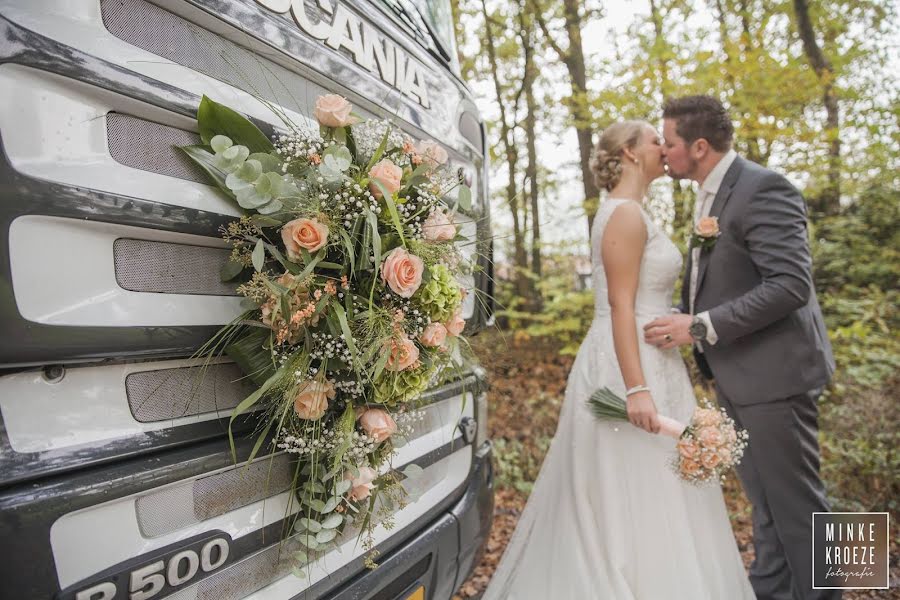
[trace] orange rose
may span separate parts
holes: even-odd
[[[404,335],[398,340],[392,340],[390,343],[389,356],[386,363],[385,368],[390,371],[401,371],[406,369],[413,365],[419,358],[419,351],[414,342]]]
[[[422,140],[415,148],[417,154],[428,164],[433,167],[437,167],[446,163],[449,157],[447,152],[442,145],[431,140]]]
[[[436,322],[432,322],[423,331],[419,338],[420,342],[425,346],[430,347],[435,347],[442,346],[445,342],[447,334],[448,333],[446,327],[440,323]]]
[[[288,222],[281,228],[281,233],[289,258],[296,261],[300,256],[301,247],[309,252],[317,251],[327,243],[328,233],[328,227],[316,219],[299,218]]]
[[[701,463],[703,467],[710,470],[714,469],[721,464],[722,460],[718,452],[707,452],[702,454],[701,459]]]
[[[704,448],[717,448],[723,443],[723,437],[717,427],[707,427],[701,429],[697,435],[697,439]]]
[[[720,232],[717,217],[703,217],[698,222],[695,228],[695,232],[699,237],[709,238],[718,236]]]
[[[397,247],[388,254],[382,265],[381,274],[383,279],[395,293],[404,298],[409,298],[417,291],[421,284],[424,264],[421,258],[409,253],[403,247]]]
[[[373,438],[377,444],[389,438],[397,431],[397,427],[396,423],[390,415],[383,409],[366,409],[359,418],[360,425],[369,437]]]
[[[422,231],[425,239],[429,241],[448,241],[453,239],[456,235],[456,228],[451,219],[442,209],[434,207],[423,224]]]
[[[351,488],[349,492],[349,499],[356,501],[360,501],[368,498],[372,489],[376,486],[372,483],[377,477],[377,472],[370,467],[365,466],[358,469],[359,475],[355,478],[348,470],[344,475],[344,479],[351,481]]]
[[[698,425],[702,427],[711,426],[718,426],[722,421],[722,414],[717,410],[709,408],[699,408],[695,410],[693,421]]]
[[[403,172],[401,168],[388,159],[383,159],[373,166],[368,174],[370,179],[379,181],[390,195],[400,190],[401,186],[401,181]],[[370,185],[370,192],[377,198],[382,198],[382,191],[372,182]]]
[[[682,475],[688,478],[694,477],[700,473],[701,469],[700,464],[693,460],[689,459],[683,459],[680,464],[680,471]]]
[[[695,459],[699,451],[696,443],[693,439],[687,438],[680,438],[677,444],[677,448],[680,456],[685,459]]]
[[[347,126],[355,122],[355,118],[351,117],[352,106],[346,99],[339,95],[333,94],[327,94],[317,98],[314,112],[314,116],[321,125],[334,128]]]
[[[294,402],[295,411],[300,418],[311,420],[318,420],[323,416],[328,406],[328,400],[335,398],[335,390],[332,382],[328,381],[323,382],[319,381],[308,381],[299,386]]]
[[[450,335],[455,337],[461,334],[465,326],[465,321],[461,316],[461,309],[458,308],[445,325],[447,331]]]

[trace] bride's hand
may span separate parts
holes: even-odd
[[[660,425],[656,408],[651,395],[648,391],[642,391],[629,395],[626,401],[629,421],[634,425],[647,431],[654,434],[658,433],[660,429]]]

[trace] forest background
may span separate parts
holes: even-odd
[[[900,230],[900,133],[898,11],[893,0],[646,0],[627,2],[588,0],[453,0],[459,61],[488,122],[498,327],[478,341],[493,379],[491,435],[494,439],[499,480],[495,526],[485,560],[459,594],[476,597],[488,580],[526,498],[553,433],[569,364],[592,319],[587,234],[601,195],[590,177],[588,162],[592,142],[609,122],[638,117],[660,126],[663,98],[696,93],[714,94],[728,106],[736,127],[735,147],[742,156],[782,172],[801,189],[807,201],[815,281],[836,356],[837,370],[820,403],[822,471],[833,510],[890,512],[892,516],[892,589],[877,597],[899,597],[900,497]],[[650,189],[650,212],[684,250],[697,186],[662,178]],[[735,481],[725,487],[736,536],[746,561],[750,561],[749,509]],[[693,373],[699,396],[712,396],[705,383]],[[866,591],[845,597],[870,597]]]

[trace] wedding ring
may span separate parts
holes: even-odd
[[[671,334],[666,334],[665,333],[664,338],[667,342],[671,342],[672,340],[673,339]]]

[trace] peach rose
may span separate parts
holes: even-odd
[[[443,324],[436,322],[432,322],[424,329],[419,338],[420,342],[425,346],[430,347],[435,347],[442,346],[445,342],[448,333],[446,328]]]
[[[465,321],[461,316],[461,309],[457,309],[450,318],[445,325],[448,334],[455,337],[461,334],[465,326]]]
[[[373,438],[378,444],[392,436],[397,430],[397,425],[391,416],[385,411],[381,409],[372,408],[364,411],[359,418],[361,426],[368,436]]]
[[[711,217],[704,217],[699,220],[695,228],[695,232],[699,237],[709,238],[718,236],[720,232],[719,228],[718,219],[717,217]]]
[[[362,501],[369,497],[371,490],[376,486],[372,483],[377,477],[377,472],[370,467],[365,466],[358,469],[359,473],[358,477],[353,477],[352,473],[348,471],[344,473],[344,479],[351,481],[351,488],[349,492],[349,499],[356,501]]]
[[[406,369],[413,365],[419,358],[419,351],[414,342],[404,335],[398,340],[392,340],[390,343],[389,356],[386,363],[385,368],[390,371],[401,371]]]
[[[425,221],[423,225],[423,234],[426,240],[431,241],[448,241],[453,239],[456,235],[456,227],[450,217],[440,208],[434,207]]]
[[[702,454],[701,459],[701,463],[704,468],[709,469],[714,469],[721,464],[721,458],[718,452],[707,452]]]
[[[400,190],[401,186],[401,181],[403,172],[401,168],[388,159],[383,159],[373,166],[368,174],[370,179],[379,181],[387,191],[392,194]],[[372,182],[369,189],[376,198],[382,198],[382,193],[379,187]]]
[[[722,444],[723,440],[722,435],[718,429],[714,427],[707,427],[701,429],[697,436],[698,439],[701,445],[706,448],[716,448]]]
[[[677,444],[677,448],[680,456],[685,459],[695,459],[700,450],[693,439],[685,438],[680,438]]]
[[[311,420],[318,420],[323,416],[328,406],[328,400],[335,398],[335,390],[332,382],[328,381],[323,382],[319,381],[307,381],[301,385],[297,392],[294,402],[295,411],[300,418]]]
[[[333,94],[328,94],[317,97],[314,113],[314,116],[321,125],[335,128],[348,126],[356,121],[351,115],[352,106],[346,99],[339,95]]]
[[[290,260],[298,260],[301,248],[306,249],[309,253],[320,249],[327,243],[328,233],[328,227],[316,219],[299,218],[286,223],[280,231]]]
[[[431,140],[422,140],[415,148],[417,154],[428,164],[433,167],[445,164],[448,160],[448,153],[441,144]]]
[[[701,470],[701,467],[699,463],[691,459],[682,459],[680,466],[680,470],[682,474],[687,477],[692,477],[699,474]]]
[[[713,426],[717,426],[722,423],[722,414],[717,410],[709,408],[699,408],[695,410],[693,421],[698,425],[702,427]]]
[[[404,298],[409,298],[417,291],[421,284],[424,264],[421,258],[409,253],[403,247],[397,247],[388,254],[383,263],[381,271],[382,278],[396,294]]]

